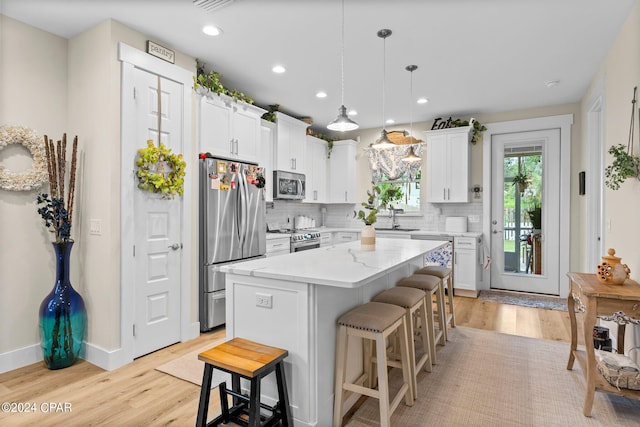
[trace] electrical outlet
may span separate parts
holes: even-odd
[[[480,222],[480,218],[479,215],[469,215],[468,219],[469,221],[469,223],[478,223]]]
[[[90,219],[90,227],[89,234],[92,235],[102,235],[102,221],[99,219]]]
[[[256,306],[259,307],[268,308],[272,308],[272,295],[268,294],[260,293],[256,293]]]

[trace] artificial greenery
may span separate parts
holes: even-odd
[[[309,128],[307,132],[307,134],[323,140],[327,142],[327,158],[329,159],[331,155],[332,150],[334,146],[334,139],[326,135]]]
[[[279,104],[273,104],[268,106],[268,111],[261,116],[261,118],[272,123],[276,121],[276,114],[279,110]]]
[[[363,221],[365,225],[369,226],[374,224],[377,220],[377,216],[378,210],[375,204],[376,197],[380,194],[380,188],[372,182],[372,189],[367,191],[368,198],[366,202],[362,202],[361,204],[368,212],[368,213],[363,210],[359,210],[357,217]]]
[[[54,233],[56,243],[72,242],[71,233],[75,196],[77,161],[77,150],[78,140],[77,135],[74,139],[72,147],[72,155],[70,169],[66,167],[67,140],[65,132],[62,139],[55,143],[45,135],[44,139],[46,150],[50,194],[44,193],[37,195],[38,213],[42,218],[47,229]],[[67,183],[67,173],[69,178]]]
[[[608,151],[614,158],[613,162],[605,168],[605,185],[613,190],[618,190],[620,186],[627,178],[634,177],[638,178],[640,170],[640,158],[627,150],[627,148],[623,144],[619,144],[610,147]]]
[[[478,141],[479,143],[483,131],[487,130],[487,128],[476,120],[473,120],[473,129],[471,142],[475,145]],[[450,121],[450,127],[460,127],[469,126],[469,121],[467,120],[455,119]]]
[[[249,104],[253,104],[254,100],[240,91],[227,89],[223,85],[220,80],[220,75],[213,70],[208,73],[205,72],[203,66],[198,65],[197,70],[197,75],[193,76],[194,86],[194,90],[203,87],[216,94],[223,94],[231,97],[236,101],[241,101]]]
[[[147,147],[138,150],[138,158],[135,165],[138,167],[137,175],[139,179],[138,187],[143,190],[155,193],[162,193],[162,198],[171,199],[176,195],[182,196],[184,191],[184,180],[186,164],[182,157],[182,154],[172,154],[171,149],[160,143],[157,148],[151,140],[147,140]],[[164,170],[167,166],[169,171]]]

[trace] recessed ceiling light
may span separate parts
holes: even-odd
[[[279,74],[284,73],[286,70],[284,66],[280,65],[275,65],[272,69],[273,72]]]
[[[210,36],[217,36],[221,34],[222,34],[222,30],[212,25],[207,25],[202,28],[203,33]]]
[[[355,110],[350,110],[348,113],[349,116],[354,116],[358,115],[358,112]]]
[[[327,97],[327,93],[323,91],[320,91],[316,93],[316,97],[321,98],[325,98]]]
[[[550,80],[546,82],[545,81],[545,86],[549,88],[552,88],[558,86],[560,82],[559,80]]]
[[[429,100],[428,99],[423,97],[424,98],[419,98],[417,101],[418,104],[425,104],[429,102]]]
[[[394,124],[395,122],[395,120],[393,119],[387,119],[386,122],[386,124]]]

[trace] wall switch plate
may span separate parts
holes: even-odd
[[[102,235],[102,220],[98,219],[90,219],[90,227],[89,234],[92,235]]]
[[[256,306],[259,307],[268,308],[272,308],[272,295],[263,293],[256,293]]]

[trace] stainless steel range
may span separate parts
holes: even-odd
[[[318,248],[320,247],[320,232],[314,231],[296,231],[291,234],[290,252],[296,252]]]

